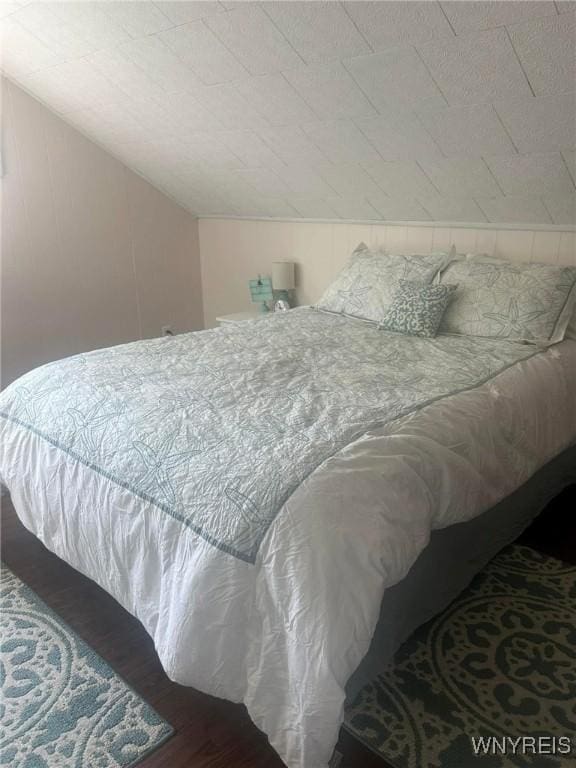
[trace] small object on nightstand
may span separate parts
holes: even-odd
[[[251,279],[249,282],[251,297],[252,302],[260,304],[260,312],[265,313],[270,311],[267,302],[273,300],[272,281],[270,277],[262,277],[260,274],[257,279]]]
[[[247,311],[241,312],[223,315],[217,317],[216,320],[220,326],[226,325],[237,324],[248,320],[252,320],[261,317],[261,313]]]
[[[272,280],[274,297],[274,311],[288,311],[291,307],[291,301],[290,292],[295,288],[294,271],[294,263],[290,262],[273,262],[272,266],[273,276]]]

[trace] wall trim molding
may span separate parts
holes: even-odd
[[[576,225],[557,225],[518,223],[509,223],[511,224],[437,221],[398,221],[376,220],[342,219],[324,219],[277,217],[218,215],[197,215],[198,220],[206,219],[227,221],[231,220],[242,221],[282,222],[296,224],[328,224],[411,227],[433,228],[470,229],[525,231],[565,232],[576,232]]]

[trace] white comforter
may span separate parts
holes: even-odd
[[[344,685],[368,649],[384,590],[403,578],[426,545],[432,530],[473,518],[515,489],[550,459],[576,440],[576,342],[570,340],[515,363],[502,345],[500,370],[493,378],[475,371],[482,384],[464,381],[444,398],[431,380],[428,400],[414,393],[428,386],[417,374],[423,350],[437,350],[420,339],[410,347],[410,377],[392,384],[380,378],[382,360],[374,352],[373,367],[351,383],[344,402],[334,404],[346,385],[302,348],[304,335],[312,346],[325,337],[330,322],[341,347],[361,338],[390,357],[383,333],[353,321],[303,313],[294,319],[268,319],[246,326],[190,335],[162,347],[158,340],[104,351],[36,370],[0,395],[0,478],[9,488],[20,519],[47,547],[108,591],[143,622],[171,679],[244,704],[289,768],[326,768],[336,743],[343,715]],[[300,379],[299,398],[312,391],[320,414],[346,412],[347,422],[331,437],[326,454],[305,453],[321,443],[303,439],[303,412],[293,395],[286,420],[297,425],[299,440],[284,443],[283,432],[273,434],[291,456],[298,482],[284,490],[278,480],[280,507],[270,512],[254,541],[240,529],[240,554],[197,515],[185,524],[176,490],[198,499],[205,487],[194,486],[194,496],[179,475],[171,484],[162,476],[157,487],[163,492],[161,503],[139,480],[149,482],[148,436],[133,440],[134,453],[113,458],[110,438],[120,440],[126,407],[107,412],[106,399],[122,389],[122,378],[137,376],[140,401],[146,401],[148,378],[135,364],[127,371],[125,354],[138,361],[142,349],[177,379],[183,356],[191,371],[199,362],[219,379],[198,350],[225,344],[239,352],[237,387],[255,387],[254,360],[265,354],[265,367],[258,372],[260,388],[288,365],[291,381]],[[86,432],[80,407],[87,391],[69,409],[71,423],[52,434],[44,401],[57,409],[74,395],[67,383],[46,385],[76,364],[75,378],[96,389],[90,413],[96,430]],[[207,427],[198,438],[205,445],[210,433],[196,403],[184,405],[182,422]],[[466,340],[440,340],[442,359],[454,363],[452,348],[465,355]],[[123,459],[143,470],[123,485],[113,469]],[[125,356],[105,385],[90,369],[102,370],[115,355]],[[212,410],[230,399],[230,391],[205,392]],[[328,347],[336,366],[354,368],[354,361]],[[182,454],[172,438],[167,450],[172,466]],[[305,428],[327,430],[317,413]],[[309,471],[302,474],[295,454],[308,456]],[[225,452],[214,456],[227,478],[234,468],[222,463]],[[356,395],[363,401],[363,414],[349,412]],[[277,334],[290,321],[292,329],[280,345]],[[462,362],[471,368],[483,342]],[[255,477],[268,464],[252,459]],[[374,393],[393,392],[383,405]],[[250,403],[264,407],[255,388]]]

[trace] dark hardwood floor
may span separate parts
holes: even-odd
[[[106,659],[119,674],[175,728],[175,735],[140,764],[142,768],[282,768],[282,763],[261,733],[252,724],[244,707],[217,699],[171,682],[163,672],[152,643],[140,623],[123,609],[113,598],[51,553],[21,525],[8,498],[2,498],[2,560],[24,581],[93,648]],[[520,539],[523,543],[563,559],[576,563],[576,486],[572,486],[556,498]],[[385,763],[343,731],[337,748],[344,756],[341,768],[386,768]]]

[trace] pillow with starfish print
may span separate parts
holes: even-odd
[[[571,317],[576,299],[576,268],[542,263],[518,263],[491,257],[481,258],[470,258],[452,262],[441,276],[442,282],[459,284],[459,290],[444,315],[440,329],[441,333],[490,337],[540,344],[552,344],[562,340]]]
[[[450,261],[447,253],[437,253],[426,255],[387,254],[380,250],[371,250],[362,242],[356,249],[336,279],[328,288],[316,306],[320,310],[342,314],[375,322],[380,322],[390,307],[399,288],[401,280],[413,280],[423,285],[432,284],[442,268]]]

